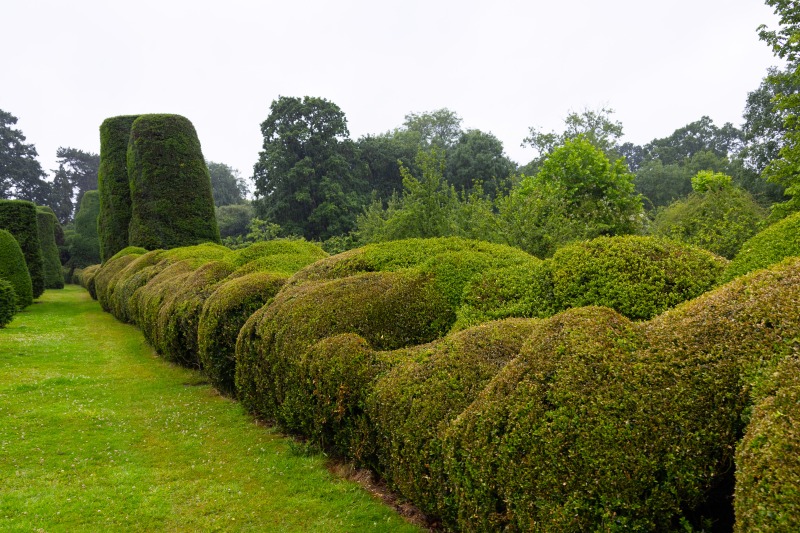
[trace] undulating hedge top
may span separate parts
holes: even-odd
[[[139,115],[129,115],[108,118],[100,125],[100,162],[98,170],[98,187],[100,195],[100,212],[98,220],[101,259],[104,262],[128,245],[128,233],[131,214],[131,199],[127,165],[127,152],[132,124]]]
[[[0,328],[4,327],[11,322],[18,310],[16,293],[11,283],[5,279],[0,278]]]
[[[140,116],[132,123],[127,155],[127,166],[131,198],[131,218],[129,226],[128,244],[143,247],[149,250],[166,249],[209,242],[220,243],[220,237],[215,216],[210,178],[195,129],[189,120],[179,115],[154,114]]]
[[[317,244],[302,240],[292,240],[281,239],[256,243],[235,252],[232,260],[237,269],[231,276],[244,275],[255,272],[270,272],[291,275],[304,267],[328,256],[326,252]]]
[[[726,282],[746,273],[778,263],[786,257],[800,256],[800,211],[783,219],[771,225],[751,238],[743,244],[740,251],[727,267],[721,277],[721,282]]]
[[[32,202],[20,200],[0,200],[0,228],[8,231],[16,238],[22,251],[31,279],[34,299],[39,297],[45,291],[44,265],[39,238],[36,208]]]
[[[99,270],[101,265],[99,264],[94,264],[81,269],[78,278],[79,284],[85,288],[86,288],[92,298],[96,300],[97,298],[95,287],[95,277]]]
[[[54,213],[51,208],[43,206],[37,206],[37,222],[39,234],[39,238],[43,260],[43,271],[46,289],[62,289],[64,286],[64,279],[59,250],[56,241],[56,227],[59,223]]]
[[[23,309],[33,303],[33,293],[31,277],[21,248],[18,242],[10,232],[0,228],[0,279],[4,279],[10,283],[16,295],[16,304],[19,309]]]

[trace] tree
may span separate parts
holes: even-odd
[[[82,268],[100,263],[100,241],[98,231],[98,219],[100,211],[100,196],[98,191],[87,191],[82,198],[79,208],[75,216],[74,231],[68,238],[67,245],[69,249],[70,257],[68,265],[71,269]]]
[[[5,199],[15,198],[31,201],[42,204],[46,202],[49,196],[49,183],[44,180],[45,175],[40,164],[36,159],[38,155],[34,145],[25,143],[26,139],[22,132],[13,127],[19,119],[9,113],[0,109],[0,198]]]
[[[403,129],[416,135],[419,149],[428,149],[435,147],[439,149],[446,150],[454,145],[462,134],[461,127],[462,119],[454,112],[444,107],[430,112],[416,113],[410,113],[405,116]]]
[[[565,129],[561,134],[554,131],[548,133],[541,132],[538,127],[529,127],[529,136],[524,139],[522,145],[527,145],[537,150],[537,157],[540,159],[549,154],[558,147],[563,145],[568,141],[581,137],[611,157],[618,158],[618,140],[623,136],[623,128],[621,122],[612,120],[613,109],[603,107],[596,111],[585,109],[581,113],[570,112],[564,121]]]
[[[225,164],[211,161],[207,161],[208,168],[211,180],[212,190],[214,201],[216,207],[243,203],[248,190],[245,180],[240,176],[239,171]]]
[[[51,188],[50,198],[46,205],[52,208],[59,222],[63,225],[68,224],[71,220],[74,207],[73,198],[73,189],[66,171],[62,165],[59,165],[59,169],[54,172],[54,177]]]
[[[419,147],[418,138],[414,135],[409,135],[407,131],[401,130],[394,131],[378,135],[368,135],[361,138],[356,142],[359,160],[364,164],[362,168],[367,185],[374,193],[385,204],[394,193],[400,193],[403,188],[399,162],[409,168],[414,169],[415,158]]]
[[[98,190],[98,172],[100,164],[100,156],[97,154],[70,147],[59,147],[57,150],[57,161],[61,169],[62,166],[73,188],[77,190],[77,195],[75,201],[75,205],[80,205],[83,194],[87,191],[92,190]]]
[[[708,116],[704,116],[699,120],[677,129],[668,137],[654,140],[644,146],[645,160],[659,159],[664,165],[679,164],[701,152],[711,152],[719,157],[729,157],[737,153],[741,147],[743,136],[742,132],[729,123],[724,124],[721,128],[716,126]]]
[[[506,188],[511,176],[517,166],[505,155],[502,142],[490,133],[485,133],[479,130],[469,130],[461,134],[458,140],[450,149],[447,154],[445,177],[456,189],[468,192],[473,190],[476,183],[481,183],[483,191],[492,197],[496,196],[499,190]]]
[[[357,210],[363,205],[365,184],[356,170],[356,152],[354,144],[349,140],[345,115],[337,105],[325,99],[307,96],[302,99],[293,97],[280,97],[271,103],[269,116],[261,125],[264,141],[254,172],[257,216],[277,224],[289,233],[300,234],[308,239],[325,239],[333,235],[346,233],[353,227]]]
[[[233,204],[220,206],[215,209],[217,221],[221,237],[224,239],[230,237],[245,236],[248,231],[248,227],[255,214],[252,205],[245,203],[240,204]]]

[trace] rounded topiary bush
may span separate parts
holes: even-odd
[[[599,305],[609,307],[632,319],[645,319],[650,318],[679,303],[698,296],[714,286],[727,261],[723,258],[696,247],[653,237],[623,236],[619,237],[602,237],[565,246],[556,251],[551,260],[553,292],[557,308],[563,309],[591,305]]]
[[[56,229],[58,221],[53,211],[49,207],[37,206],[37,224],[39,235],[39,239],[43,261],[43,272],[46,289],[62,289],[64,286],[64,279],[59,250],[56,241]]]
[[[235,357],[236,341],[240,330],[249,317],[276,295],[287,279],[286,275],[267,272],[254,272],[225,282],[217,287],[204,303],[198,326],[198,350],[201,367],[211,382],[221,393],[235,395]]]
[[[100,208],[98,220],[98,228],[101,258],[103,263],[128,245],[128,233],[131,214],[131,198],[127,164],[127,152],[132,124],[139,115],[109,117],[100,125],[100,162],[98,170],[98,188],[100,196]]]
[[[756,404],[744,437],[739,444],[736,457],[735,530],[742,533],[754,531],[800,531],[800,360],[796,355],[784,360],[770,378],[770,391]]]
[[[132,123],[127,155],[127,165],[131,198],[131,214],[128,239],[130,245],[143,247],[149,250],[174,248],[208,242],[221,242],[216,222],[210,177],[195,130],[190,121],[179,115],[154,114],[140,116]]]
[[[92,298],[96,300],[97,299],[95,283],[95,277],[101,266],[102,265],[97,264],[88,266],[80,271],[79,280],[79,284],[85,288],[86,288]]]
[[[276,419],[286,430],[305,432],[314,424],[303,416],[309,401],[307,385],[299,377],[299,366],[308,349],[322,339],[344,333],[352,333],[362,336],[374,349],[383,350],[424,343],[439,337],[448,329],[454,318],[450,307],[429,276],[408,272],[371,272],[326,281],[310,282],[281,290],[270,305],[263,307],[256,324],[250,320],[243,329],[237,342],[235,379],[238,397],[247,408],[262,416]]]
[[[33,295],[32,282],[28,268],[21,248],[18,242],[10,232],[0,229],[0,279],[6,280],[12,287],[16,296],[16,305],[18,309],[23,309],[33,303]]]
[[[720,278],[721,282],[726,282],[746,273],[778,263],[786,257],[800,256],[800,211],[771,225],[751,238],[743,244],[740,251],[727,267]]]
[[[17,296],[13,286],[10,282],[4,279],[0,278],[0,328],[4,327],[11,322],[18,309]]]
[[[163,260],[166,265],[144,285],[140,287],[134,292],[130,306],[130,310],[134,317],[134,321],[141,330],[146,339],[157,351],[161,351],[158,327],[158,315],[162,305],[172,297],[177,287],[187,279],[196,270],[188,260],[173,262]]]
[[[109,260],[100,267],[95,276],[95,291],[99,302],[104,310],[108,312],[112,311],[111,297],[121,272],[132,262],[139,256],[132,254],[128,254],[119,256]]]
[[[30,275],[34,299],[39,297],[45,290],[44,266],[39,237],[36,207],[32,202],[20,200],[0,200],[0,229],[4,229],[10,232],[18,242],[21,249]]]
[[[108,297],[111,313],[119,320],[125,322],[132,322],[135,316],[131,311],[131,303],[133,295],[138,288],[144,285],[162,269],[169,265],[165,261],[162,266],[156,266],[161,264],[163,251],[155,250],[137,256],[120,272],[114,289]]]
[[[506,319],[485,324],[452,334],[433,343],[405,350],[404,356],[385,374],[379,377],[371,387],[361,385],[366,399],[366,412],[377,436],[376,446],[380,473],[390,486],[430,516],[445,516],[448,502],[452,497],[444,470],[445,457],[442,452],[442,438],[452,422],[472,403],[490,381],[507,363],[518,355],[524,343],[538,325],[538,321],[530,319]],[[320,365],[324,368],[331,364],[326,358],[320,358]]]

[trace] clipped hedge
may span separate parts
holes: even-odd
[[[444,447],[446,474],[453,495],[450,513],[453,526],[464,530],[537,528],[549,531],[674,529],[682,523],[700,528],[706,519],[718,520],[718,527],[730,527],[730,509],[723,504],[731,495],[734,450],[751,402],[750,391],[772,371],[776,362],[797,351],[800,328],[800,258],[739,279],[638,325],[607,309],[590,307],[570,310],[542,321],[539,330],[531,336],[518,357],[509,363],[447,430]]]
[[[770,378],[772,388],[755,407],[745,435],[738,447],[736,456],[735,531],[742,533],[753,531],[800,531],[800,360],[796,351],[793,357],[784,359]]]
[[[632,319],[648,319],[682,302],[698,296],[712,288],[727,262],[724,258],[693,246],[653,237],[633,236],[601,237],[588,241],[571,244],[557,250],[550,261],[554,296],[557,308],[563,309],[592,305],[609,307]]]
[[[36,206],[31,202],[20,200],[0,200],[0,229],[4,229],[10,232],[18,242],[22,251],[31,279],[34,299],[39,298],[45,289],[44,265],[39,238]]]
[[[189,120],[179,115],[155,114],[138,116],[132,123],[127,155],[127,166],[131,198],[131,217],[129,227],[128,244],[149,249],[166,249],[210,242],[220,243],[219,231],[216,223],[210,178],[195,129]]]
[[[37,224],[40,244],[43,261],[43,271],[45,286],[46,289],[62,289],[64,286],[64,279],[59,250],[56,241],[56,228],[59,224],[54,212],[49,207],[37,206]]]
[[[235,395],[235,355],[236,341],[240,330],[249,317],[273,298],[284,284],[288,276],[268,272],[254,272],[225,282],[219,285],[204,303],[200,316],[197,331],[198,352],[201,368],[214,387],[221,392],[228,395]]]
[[[9,231],[0,229],[0,278],[6,281],[10,284],[14,291],[16,299],[16,305],[18,309],[23,309],[33,303],[33,293],[31,277],[21,248],[19,243]]]
[[[124,268],[120,273],[113,290],[107,297],[110,311],[118,320],[125,322],[133,322],[134,316],[131,310],[131,301],[136,290],[144,285],[162,269],[167,267],[166,261],[161,268],[163,250],[156,250],[139,255]]]
[[[339,279],[311,282],[283,289],[258,317],[256,323],[252,317],[241,331],[237,344],[235,379],[238,397],[246,407],[260,416],[275,419],[286,429],[307,434],[314,425],[308,411],[310,383],[304,383],[299,374],[300,363],[309,348],[322,339],[344,333],[352,333],[362,336],[374,349],[385,350],[428,342],[442,336],[454,319],[450,306],[429,276],[410,272],[368,272]]]
[[[0,328],[3,328],[12,321],[18,309],[17,295],[12,284],[8,281],[6,279],[0,278]]]
[[[490,381],[506,364],[517,356],[526,340],[539,325],[539,321],[531,319],[508,319],[489,323],[462,331],[430,344],[409,349],[388,373],[378,378],[372,386],[361,385],[366,392],[366,412],[377,436],[377,450],[379,470],[391,487],[413,502],[425,513],[434,516],[444,516],[451,497],[445,473],[442,440],[451,423],[472,403]],[[324,357],[318,363],[323,370],[335,365]],[[319,379],[326,380],[325,372],[319,372]]]
[[[111,298],[117,282],[121,273],[128,265],[140,256],[131,253],[126,255],[116,256],[105,263],[98,271],[95,276],[95,291],[97,295],[97,299],[100,303],[104,311],[108,312],[112,310]]]
[[[128,233],[131,214],[131,197],[126,158],[131,128],[138,115],[128,115],[108,118],[100,125],[100,162],[98,170],[98,188],[100,196],[100,210],[98,220],[98,228],[101,260],[105,262],[118,252],[128,246]]]
[[[95,283],[95,277],[100,269],[101,265],[97,264],[88,266],[80,270],[78,277],[78,281],[80,285],[86,288],[92,298],[96,300],[97,298]]]
[[[800,211],[771,225],[744,243],[739,252],[722,274],[720,278],[721,282],[727,282],[739,276],[761,268],[765,268],[778,263],[785,258],[800,256]]]

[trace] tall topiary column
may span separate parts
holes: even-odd
[[[221,242],[215,216],[210,178],[195,129],[189,120],[179,115],[154,114],[141,116],[133,122],[127,153],[127,165],[131,196],[131,215],[128,244],[152,250],[161,248],[165,249],[208,242]]]
[[[18,242],[12,234],[6,230],[0,229],[0,278],[10,283],[16,295],[16,304],[19,309],[25,308],[33,303],[33,293],[31,277],[21,248]]]
[[[98,172],[98,188],[100,196],[100,213],[98,221],[98,230],[100,241],[100,254],[103,262],[128,245],[128,233],[131,214],[131,200],[126,158],[131,128],[138,115],[127,115],[108,118],[100,125],[100,164]]]
[[[64,280],[60,256],[55,236],[58,222],[54,212],[51,208],[44,206],[37,206],[37,221],[40,245],[43,259],[45,287],[47,289],[62,289],[64,286]]]
[[[33,292],[33,298],[38,298],[45,290],[44,268],[42,255],[40,247],[36,208],[32,202],[20,200],[0,200],[0,228],[9,231],[18,242],[23,253],[32,282]]]
[[[82,268],[100,263],[100,254],[98,232],[98,219],[100,207],[99,191],[86,191],[81,201],[80,207],[75,217],[75,232],[70,238],[69,246],[71,254],[72,267]]]

